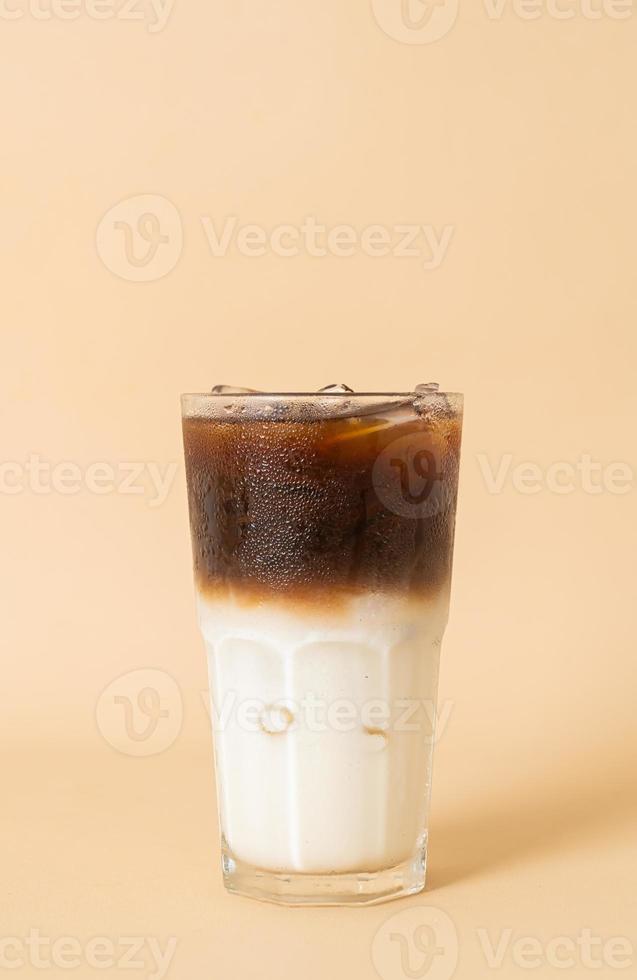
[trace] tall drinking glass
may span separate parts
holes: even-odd
[[[354,394],[340,385],[315,394],[261,394],[229,389],[182,397],[184,444],[199,621],[208,654],[224,881],[229,891],[288,904],[366,904],[421,891],[425,882],[428,814],[440,647],[448,615],[462,419],[462,397],[423,384],[410,394]]]

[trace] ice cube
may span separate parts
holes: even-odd
[[[318,394],[354,394],[354,390],[344,384],[332,384],[319,389]]]
[[[230,395],[254,394],[261,393],[254,389],[236,386],[226,385],[215,385],[211,390],[211,394]]]

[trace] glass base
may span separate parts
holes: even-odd
[[[307,906],[362,906],[376,904],[418,893],[424,889],[426,876],[426,842],[421,851],[409,860],[395,867],[369,872],[313,874],[266,871],[237,860],[226,847],[222,847],[222,864],[225,887],[231,893],[255,899],[284,905]]]

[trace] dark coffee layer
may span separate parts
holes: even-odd
[[[441,401],[434,413],[417,412],[410,406],[384,415],[295,421],[281,419],[184,417],[183,428],[195,575],[201,589],[213,592],[230,585],[256,597],[294,595],[311,601],[343,591],[379,590],[431,594],[447,583],[451,570],[461,430],[459,410],[440,410]]]

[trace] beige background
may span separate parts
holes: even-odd
[[[401,22],[399,0],[299,3],[292,0],[176,0],[162,30],[149,3],[98,21],[93,7],[6,0],[0,18],[3,203],[0,241],[3,281],[1,564],[3,680],[0,935],[23,941],[31,928],[52,939],[137,936],[179,940],[168,978],[374,978],[373,937],[394,913],[433,907],[448,914],[458,936],[457,978],[528,975],[508,947],[500,971],[490,968],[479,937],[534,937],[543,947],[538,978],[629,975],[637,969],[634,627],[636,341],[634,319],[636,8],[561,0],[569,20],[529,3],[496,9],[475,0],[435,10],[436,42]],[[430,888],[418,898],[369,910],[285,910],[225,896],[220,880],[203,650],[195,626],[181,456],[178,393],[226,382],[274,390],[311,389],[340,380],[362,390],[403,389],[431,379],[466,394],[466,424],[452,614],[444,651],[441,697],[453,707],[437,749],[431,832]],[[230,215],[268,231],[312,216],[326,226],[425,225],[453,236],[439,267],[423,269],[428,256],[371,255],[245,255],[234,242],[223,257],[210,254],[201,217],[220,227]],[[138,669],[160,671],[168,734],[131,741],[120,714],[104,717],[100,694],[116,677]],[[107,464],[179,465],[166,498],[157,506],[147,467],[141,492],[63,493],[51,466]],[[587,930],[599,938],[624,937],[635,946],[628,969],[552,966],[546,943]],[[578,476],[572,493],[522,492],[510,474],[519,463],[577,463],[586,453],[605,468],[606,487],[597,494]],[[448,980],[454,951],[445,940],[445,953],[426,974],[414,949],[414,975]],[[149,960],[142,970],[76,968],[77,977],[151,976]],[[35,454],[56,484],[39,493],[24,465]],[[68,976],[69,968],[38,969],[26,958],[14,977]],[[500,493],[489,492],[488,466],[511,466]],[[382,980],[407,977],[392,946]],[[625,463],[623,493],[612,492],[613,463]],[[132,700],[140,675],[121,681]],[[414,937],[402,918],[391,927]]]

